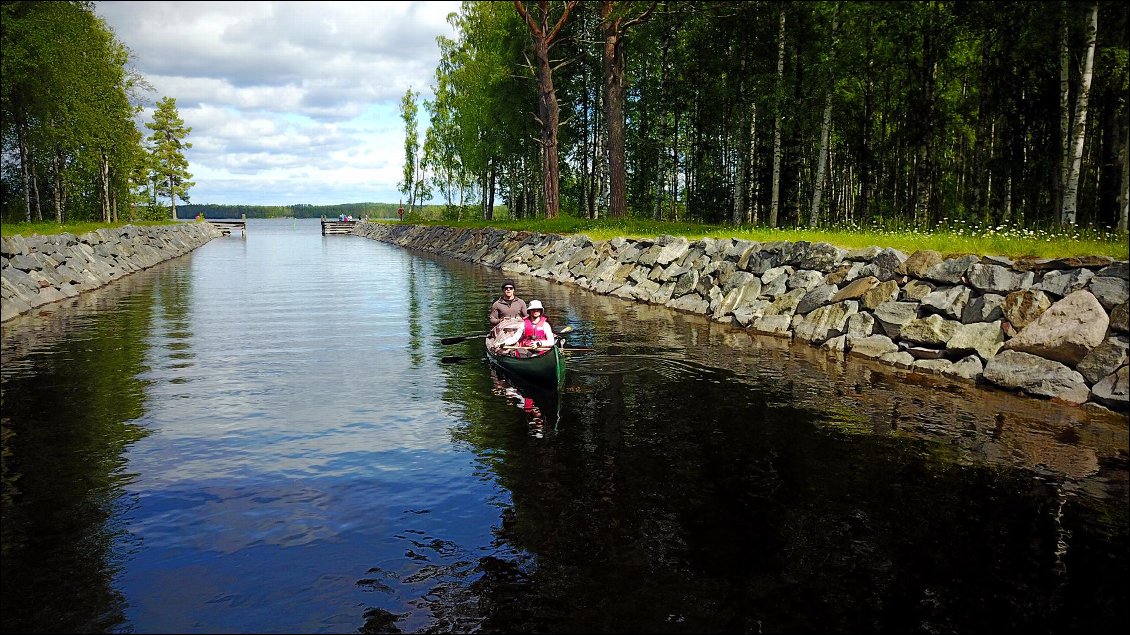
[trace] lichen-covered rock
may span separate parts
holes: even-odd
[[[926,277],[926,273],[930,268],[943,262],[943,258],[939,252],[931,250],[919,250],[910,255],[896,270],[896,273],[910,276],[921,279]]]
[[[1042,291],[1029,289],[1009,293],[1005,298],[1001,308],[1005,319],[1018,331],[1024,328],[1035,320],[1052,305],[1052,299]]]
[[[988,323],[982,322],[960,325],[946,344],[946,350],[952,353],[964,355],[971,353],[975,353],[983,359],[987,360],[995,356],[1005,341],[999,320]]]

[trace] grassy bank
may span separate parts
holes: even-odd
[[[18,235],[49,235],[65,233],[79,235],[99,229],[106,228],[110,229],[124,226],[130,224],[137,226],[152,226],[173,224],[175,222],[171,221],[137,221],[129,223],[75,222],[59,224],[54,222],[11,223],[7,221],[0,226],[0,235],[7,237]]]
[[[1103,255],[1126,261],[1130,256],[1126,234],[1078,230],[1070,234],[1057,232],[1006,227],[973,227],[960,224],[931,231],[882,229],[877,227],[844,229],[771,229],[760,227],[659,222],[637,219],[621,220],[563,217],[553,220],[507,220],[483,221],[411,220],[420,224],[477,228],[489,226],[503,229],[565,234],[582,233],[598,241],[615,237],[646,238],[666,234],[683,236],[689,239],[731,237],[762,242],[779,241],[825,242],[844,248],[891,247],[909,254],[921,249],[935,250],[945,255],[970,253],[982,255],[996,255],[1014,258],[1025,256],[1052,258],[1076,256]]]
[[[563,216],[556,219],[483,220],[463,220],[405,219],[418,224],[454,226],[470,228],[493,227],[509,230],[564,234],[583,233],[598,241],[616,237],[645,238],[666,234],[683,236],[689,239],[732,237],[762,242],[779,241],[825,242],[844,248],[891,247],[909,254],[921,249],[935,250],[945,255],[963,253],[1005,256],[1015,258],[1026,256],[1046,258],[1103,255],[1122,260],[1130,259],[1130,247],[1125,233],[1103,232],[1082,229],[1069,234],[1058,231],[1025,229],[1010,227],[972,227],[959,223],[930,231],[903,229],[864,228],[811,230],[803,229],[771,229],[760,227],[661,222],[639,219],[589,219]],[[126,223],[3,223],[0,227],[3,236],[40,234],[45,235],[67,232],[78,235],[95,229],[119,227]],[[134,222],[138,225],[163,225],[174,221]]]

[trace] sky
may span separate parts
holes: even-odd
[[[155,89],[141,94],[145,107],[138,119],[152,122],[153,105],[162,97],[174,97],[180,116],[191,130],[186,140],[194,146],[185,152],[195,185],[188,194],[192,203],[269,205],[398,202],[402,197],[396,185],[403,177],[405,131],[398,107],[407,88],[419,93],[420,141],[428,124],[423,99],[431,99],[439,53],[435,38],[457,36],[445,18],[459,9],[460,2],[168,2],[96,1],[94,10],[133,53],[131,64]]]

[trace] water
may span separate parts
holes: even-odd
[[[519,296],[542,299],[555,326],[574,325],[571,343],[596,350],[572,353],[563,391],[549,394],[490,371],[478,339],[444,347],[439,338],[481,332],[501,272],[348,236],[321,237],[316,221],[249,221],[248,236],[217,239],[193,253],[36,316],[19,318],[3,326],[3,630],[30,632],[982,632],[1114,632],[1127,624],[1127,428],[1125,417],[915,376],[855,359],[848,361],[690,316],[520,276]]]

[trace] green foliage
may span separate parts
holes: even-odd
[[[94,13],[90,2],[2,2],[2,16],[2,102],[2,200],[4,220],[32,220],[54,215],[57,221],[88,218],[110,221],[129,200],[129,175],[141,156],[139,136],[133,123],[134,110],[130,93],[144,82],[127,70],[129,52]]]
[[[1078,5],[1022,2],[661,2],[649,20],[633,28],[625,45],[628,59],[627,152],[629,206],[634,217],[726,224],[737,215],[765,223],[771,196],[774,123],[781,124],[780,217],[784,226],[807,224],[814,193],[823,111],[830,78],[833,89],[831,139],[819,219],[825,227],[867,226],[873,217],[895,218],[921,231],[931,230],[942,219],[1040,228],[1056,217],[1056,175],[1060,163],[1058,37],[1066,19],[1075,52],[1083,38]],[[442,42],[432,117],[438,122],[435,143],[424,142],[438,189],[475,186],[481,198],[492,181],[516,217],[533,218],[539,183],[535,83],[528,65],[530,36],[508,3],[466,2],[452,21],[460,36]],[[560,136],[562,210],[574,215],[602,215],[607,202],[606,124],[603,120],[599,3],[580,4],[554,47],[554,83],[562,109]],[[1121,152],[1126,145],[1128,18],[1126,3],[1100,2],[1099,40],[1085,152],[1079,218],[1080,227],[1113,228],[1120,222]],[[786,18],[784,80],[777,81],[777,34],[782,10]],[[832,49],[829,26],[837,15],[841,24]],[[639,12],[644,5],[617,2],[624,12]],[[1072,99],[1079,88],[1077,68],[1071,78]]]
[[[173,219],[177,219],[176,204],[177,197],[189,202],[188,190],[195,184],[190,180],[192,176],[188,171],[189,164],[183,150],[191,148],[192,144],[185,141],[192,127],[186,127],[177,110],[175,98],[165,97],[158,101],[152,120],[144,125],[154,132],[146,139],[150,145],[151,162],[149,166],[154,197],[165,197],[169,199]]]

